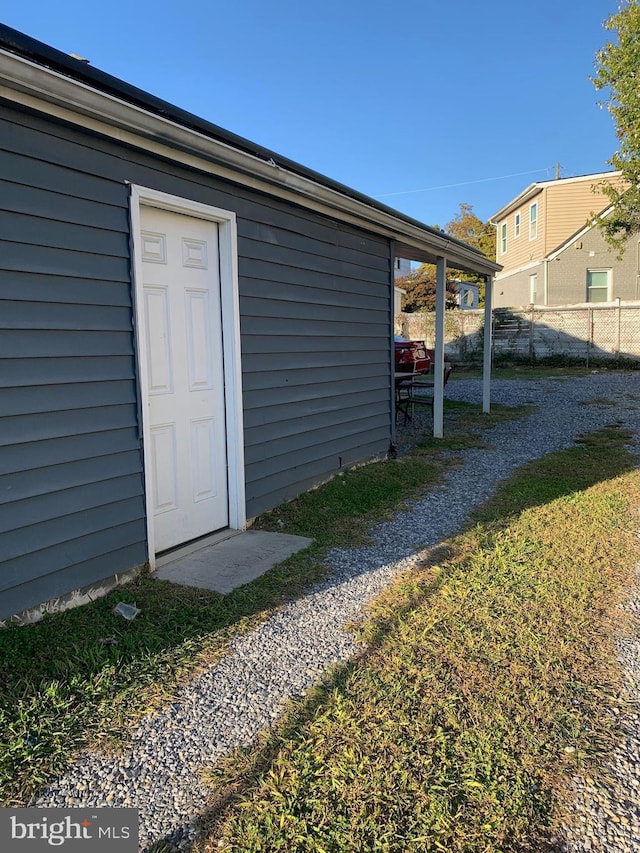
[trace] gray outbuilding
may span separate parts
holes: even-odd
[[[478,272],[490,278],[499,267],[474,249],[331,180],[181,110],[8,27],[0,29],[0,620],[85,589],[102,589],[143,566],[155,567],[156,556],[220,530],[241,530],[254,517],[358,462],[386,455],[394,440],[393,354],[393,277],[395,256]]]

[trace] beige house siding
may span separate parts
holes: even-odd
[[[544,197],[541,191],[534,198],[530,199],[521,206],[511,212],[497,223],[497,261],[503,265],[504,269],[499,275],[503,277],[510,272],[530,263],[543,255],[544,243],[542,226],[544,206]],[[529,236],[530,205],[533,201],[538,203],[538,233],[536,239],[531,240]],[[507,227],[507,253],[502,253],[501,239],[502,227],[505,223]],[[518,237],[515,236],[515,223],[518,212],[520,216],[520,233]]]
[[[591,214],[602,211],[609,201],[601,192],[594,193],[592,188],[595,184],[593,177],[581,181],[569,182],[560,181],[541,188],[539,192],[497,222],[497,235],[498,261],[505,267],[499,275],[504,276],[528,263],[541,259],[556,249],[560,244],[586,224]],[[537,204],[537,238],[530,240],[530,210],[533,203]],[[507,224],[507,252],[502,253],[501,238],[503,224]],[[520,235],[516,237],[516,216],[520,214]]]
[[[624,301],[640,300],[640,236],[631,237],[628,241],[622,259],[618,261],[616,252],[610,249],[598,228],[593,227],[557,253],[552,253],[550,260],[528,265],[505,276],[495,277],[493,305],[497,308],[517,308],[531,304],[531,275],[537,275],[537,305],[559,306],[581,304],[587,301],[587,270],[610,270],[610,299],[614,301],[619,298]],[[545,297],[545,275],[546,279],[546,302]]]
[[[495,278],[496,305],[501,308],[529,304],[531,300],[530,276],[535,265],[539,265],[536,304],[558,305],[576,300],[572,297],[565,299],[568,294],[580,293],[579,302],[586,298],[586,265],[572,272],[572,278],[555,290],[544,260],[554,253],[563,243],[586,225],[591,215],[604,209],[610,200],[600,191],[593,191],[603,180],[618,186],[623,183],[618,173],[600,173],[592,175],[533,184],[496,214],[497,261],[503,265],[503,270]],[[530,213],[532,204],[537,204],[537,236],[530,239]],[[507,231],[506,253],[502,251],[502,229],[505,224]],[[516,238],[516,217],[520,214],[520,233]],[[604,251],[606,246],[602,245],[592,251]],[[625,294],[630,289],[626,283]],[[601,269],[592,265],[589,269]]]
[[[545,188],[544,193],[546,197],[546,233],[543,254],[548,254],[552,252],[571,235],[587,224],[592,214],[599,213],[608,205],[609,199],[600,191],[594,193],[593,188],[596,184],[592,178],[588,178],[582,181],[567,183],[560,181]]]

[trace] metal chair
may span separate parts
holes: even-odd
[[[404,425],[412,419],[415,405],[429,405],[433,415],[435,378],[432,374],[425,374],[424,378],[411,377],[410,381],[398,383],[396,387],[396,422],[399,411],[404,413]],[[449,362],[444,363],[443,392],[454,366]],[[426,394],[424,390],[432,392]]]

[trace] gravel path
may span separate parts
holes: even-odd
[[[486,435],[492,447],[465,451],[462,464],[448,472],[444,485],[373,531],[373,543],[364,547],[334,549],[329,556],[332,576],[300,600],[286,605],[255,630],[231,643],[228,656],[183,689],[175,703],[143,719],[126,754],[115,758],[91,753],[83,754],[67,773],[50,784],[35,803],[39,806],[134,806],[140,810],[141,849],[160,839],[171,839],[175,850],[187,849],[193,836],[193,820],[205,806],[207,795],[197,771],[237,746],[251,744],[260,730],[273,724],[288,699],[301,695],[330,664],[346,660],[359,649],[343,625],[361,616],[367,604],[399,574],[417,564],[416,549],[437,544],[458,530],[476,505],[485,500],[515,467],[550,451],[570,446],[575,435],[615,422],[631,427],[640,437],[640,372],[633,374],[595,374],[579,379],[561,378],[532,381],[494,381],[492,400],[508,404],[531,403],[540,408],[525,420],[498,425]],[[628,720],[627,739],[616,762],[620,788],[596,808],[596,794],[585,780],[575,779],[576,797],[575,814],[558,849],[577,853],[584,850],[640,851],[640,828],[637,793],[640,789],[640,719],[636,716]],[[640,642],[626,641],[620,652],[631,685],[640,684]],[[481,402],[481,387],[477,380],[458,380],[447,384],[447,398]],[[431,421],[428,408],[418,412],[412,424],[399,431],[400,449]],[[640,608],[636,598],[629,605]]]

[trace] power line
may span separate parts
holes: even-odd
[[[406,194],[418,193],[464,186],[486,182],[494,181],[541,172],[545,172],[549,173],[549,167],[548,167],[506,175],[450,184],[420,189],[415,189],[389,193],[379,194],[372,197],[377,198],[381,198]]]

